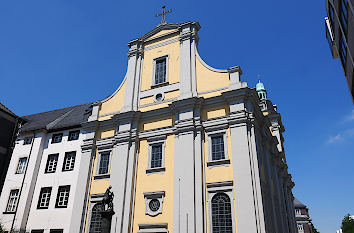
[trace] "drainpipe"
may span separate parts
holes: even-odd
[[[26,166],[20,190],[16,206],[16,208],[12,222],[11,229],[10,228],[10,233],[14,232],[13,231],[14,224],[16,217],[18,207],[18,203],[20,202],[21,195],[24,184],[25,179],[26,177],[28,166],[30,159],[32,151],[35,138],[35,133],[33,130],[33,137],[31,145],[30,152],[28,157]]]

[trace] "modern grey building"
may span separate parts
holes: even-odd
[[[12,152],[13,141],[14,141],[19,124],[21,120],[18,116],[8,109],[7,107],[0,103],[0,195],[2,189],[10,160]]]
[[[353,75],[354,65],[353,61],[354,49],[354,10],[353,6],[354,4],[354,0],[326,0],[327,13],[328,17],[325,18],[326,31],[326,35],[331,51],[333,59],[339,57],[344,71],[349,89],[351,93],[352,99],[354,102],[354,88]]]

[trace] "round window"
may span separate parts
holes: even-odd
[[[149,207],[151,211],[156,212],[158,209],[159,211],[160,205],[160,204],[159,200],[155,199],[152,199],[149,203]]]
[[[163,96],[162,93],[158,93],[158,95],[157,93],[155,97],[156,101],[162,101],[163,100]]]

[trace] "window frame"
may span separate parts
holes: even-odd
[[[165,171],[165,154],[166,140],[166,136],[162,136],[164,137],[154,138],[150,138],[150,141],[148,138],[148,166],[146,170],[146,173],[148,174],[150,173],[163,172]],[[161,166],[159,167],[154,167],[154,169],[151,165],[152,155],[152,147],[157,145],[161,145],[161,151],[162,155],[161,162]]]
[[[59,160],[59,153],[54,153],[56,154],[48,154],[47,159],[45,170],[45,174],[50,173],[55,173],[57,169]],[[48,171],[49,162],[49,158],[52,157],[53,157],[56,156],[57,158],[55,168],[53,171]]]
[[[169,54],[162,56],[153,59],[153,70],[152,83],[151,87],[155,87],[168,84],[169,83],[168,78],[169,58]],[[156,83],[155,74],[156,76],[156,65],[157,61],[162,60],[164,59],[166,60],[166,64],[165,71],[166,72],[165,77],[165,82],[160,83]]]
[[[69,185],[62,185],[64,186],[59,186],[58,189],[56,200],[55,208],[67,208],[69,204],[70,192],[71,186]],[[59,198],[60,198],[61,189],[66,189],[64,188],[68,188],[68,192],[66,193],[68,193],[67,202],[65,206],[63,205],[59,205],[59,200],[60,202]]]
[[[51,144],[61,143],[63,138],[63,133],[57,133],[52,135]],[[54,141],[54,138],[58,136],[60,136],[60,141]]]
[[[52,187],[42,187],[40,191],[40,192],[37,205],[37,209],[48,209],[50,204],[50,200],[52,192]],[[45,190],[49,190],[48,202],[47,206],[43,206],[39,205],[43,202],[41,202],[42,198],[42,194],[43,194]]]
[[[15,174],[24,174],[24,173],[26,170],[28,159],[28,157],[26,156],[22,156],[24,157],[19,157],[18,162],[16,169]],[[20,164],[21,159],[26,159],[25,164],[22,169],[22,172],[19,172]]]
[[[208,158],[207,165],[208,167],[215,166],[219,166],[226,165],[230,164],[230,159],[228,155],[227,130],[228,129],[219,129],[221,130],[216,130],[211,132],[207,132],[208,152]],[[224,159],[217,160],[213,160],[212,151],[212,137],[223,136],[224,152]]]
[[[348,55],[347,56],[348,51],[348,47],[346,42],[345,40],[345,36],[343,36],[343,33],[340,38],[339,53],[341,61],[345,74],[346,74],[347,57]],[[344,48],[343,46],[344,44]]]
[[[208,206],[209,230],[210,233],[213,233],[212,212],[212,204],[211,202],[214,196],[219,193],[223,193],[227,195],[230,199],[231,208],[232,228],[232,233],[236,233],[235,216],[235,211],[234,200],[235,202],[234,194],[233,181],[225,181],[223,182],[219,182],[207,183],[207,202]]]
[[[74,131],[69,131],[68,137],[68,141],[74,141],[79,139],[80,135],[80,130],[72,130]],[[76,139],[72,139],[69,137],[73,134],[76,134],[77,132],[77,138]]]
[[[95,177],[98,178],[98,177],[103,178],[109,178],[110,176],[110,172],[112,151],[110,150],[102,150],[104,151],[99,151],[98,154],[97,164],[96,173]],[[105,173],[100,173],[100,171],[101,159],[103,154],[108,154],[108,159],[109,159],[107,167],[107,172]]]
[[[17,209],[18,205],[19,196],[20,194],[20,189],[18,188],[14,188],[16,189],[11,189],[9,193],[8,198],[7,204],[5,208],[5,212],[3,213],[15,213]],[[12,191],[17,191],[17,193],[14,205],[15,206],[14,209],[9,211],[9,206],[11,198],[11,195]]]
[[[295,215],[301,215],[301,210],[299,209],[295,209]]]
[[[68,151],[70,152],[65,152],[63,163],[62,170],[64,172],[69,171],[73,171],[75,167],[76,157],[76,151]],[[71,169],[71,165],[69,169],[66,169],[66,163],[68,158],[68,154],[69,156],[72,152],[74,155],[73,164],[72,162],[72,167]]]
[[[303,223],[297,223],[297,228],[299,233],[305,232],[304,231]],[[301,230],[300,228],[301,226]]]
[[[91,206],[89,216],[88,228],[88,232],[91,233],[92,231],[91,232],[91,227],[92,221],[93,211],[96,206],[99,207],[97,206],[102,206],[102,203],[98,202],[97,203],[93,202],[94,203],[91,203],[92,208]],[[101,227],[102,225],[102,216],[101,218]]]

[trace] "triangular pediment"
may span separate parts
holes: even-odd
[[[129,42],[129,44],[136,41],[147,41],[151,39],[159,38],[160,36],[172,34],[180,31],[181,26],[185,25],[186,24],[196,24],[198,30],[200,27],[200,26],[198,22],[186,22],[184,23],[180,23],[170,24],[164,23],[166,24],[160,24],[150,31],[146,33],[140,37],[136,39]]]

